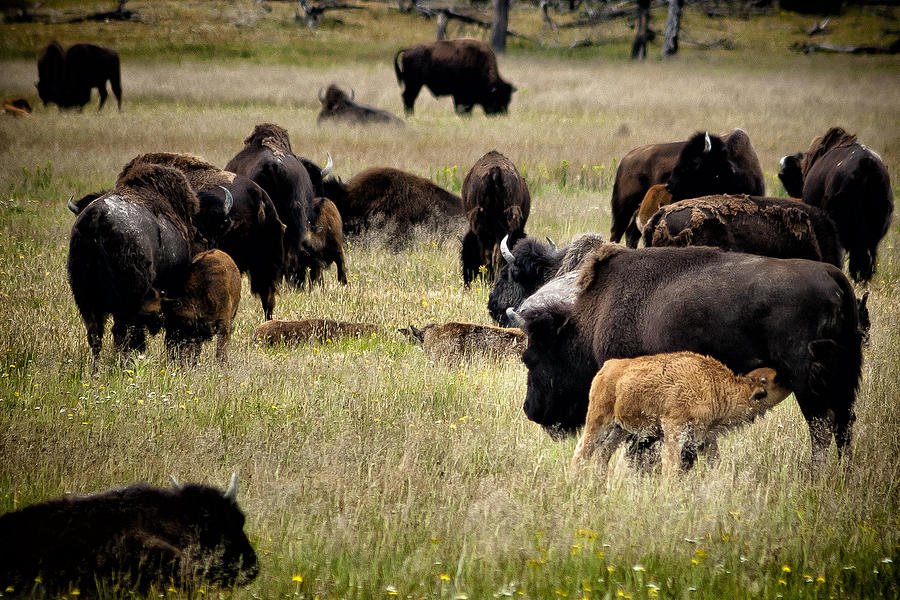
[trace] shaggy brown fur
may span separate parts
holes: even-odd
[[[790,390],[776,384],[776,372],[769,368],[758,368],[743,376],[737,376],[717,360],[691,352],[678,352],[627,359],[608,359],[592,381],[585,428],[572,458],[572,467],[578,469],[598,448],[604,473],[610,457],[629,433],[644,438],[663,437],[663,473],[673,473],[681,463],[682,445],[698,447],[702,444],[713,445],[717,435],[728,429],[752,420],[780,402],[790,394]]]
[[[171,355],[192,364],[197,362],[202,342],[217,336],[216,358],[224,363],[227,359],[227,347],[233,328],[233,321],[239,305],[241,290],[241,274],[229,255],[219,250],[211,250],[199,254],[193,258],[183,287],[174,297],[161,299],[161,308],[165,318],[166,334],[166,345]]]
[[[527,344],[527,337],[522,330],[515,328],[507,328],[458,322],[449,322],[444,324],[430,324],[420,330],[411,325],[408,329],[399,329],[401,333],[422,344],[425,353],[430,360],[454,365],[478,357],[486,357],[493,360],[498,360],[505,357],[520,357]]]
[[[284,154],[293,154],[288,134],[284,128],[272,123],[262,123],[255,126],[253,131],[244,141],[245,146],[251,146],[257,148],[265,147],[269,149],[277,156]]]
[[[814,138],[808,149],[803,155],[801,162],[802,179],[805,180],[808,174],[810,169],[819,159],[832,150],[838,148],[849,147],[858,143],[857,136],[849,133],[840,127],[831,127],[824,135]]]
[[[195,190],[206,189],[221,185],[228,185],[234,181],[235,174],[221,169],[196,156],[185,154],[163,152],[139,154],[127,164],[122,170],[119,177],[138,164],[153,164],[173,167],[182,171],[190,184]]]
[[[263,323],[254,330],[253,339],[270,345],[279,344],[290,344],[316,342],[320,343],[341,338],[375,335],[382,332],[382,328],[376,324],[341,322],[328,319],[314,318],[296,321],[272,320]]]
[[[310,221],[303,243],[304,250],[310,255],[310,269],[309,278],[310,282],[322,282],[322,271],[328,268],[331,263],[335,263],[338,281],[344,285],[348,283],[345,266],[345,258],[341,216],[335,204],[327,198],[318,197],[314,201]]]
[[[642,201],[636,217],[636,226],[642,233],[646,224],[656,211],[661,207],[672,203],[672,195],[667,191],[664,184],[655,184],[649,188]]]

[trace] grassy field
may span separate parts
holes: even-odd
[[[367,11],[345,11],[313,33],[293,22],[294,5],[271,2],[270,14],[250,0],[230,2],[128,2],[145,23],[0,25],[0,95],[26,95],[36,107],[32,119],[0,119],[0,513],[68,492],[88,493],[139,480],[166,486],[169,477],[224,486],[233,470],[241,476],[239,498],[263,569],[256,582],[231,594],[235,598],[864,598],[899,597],[900,559],[900,327],[900,227],[896,218],[881,246],[876,277],[868,287],[872,327],[858,399],[854,464],[843,472],[833,456],[821,478],[808,481],[809,433],[792,397],[756,423],[721,439],[722,462],[673,480],[637,475],[616,455],[608,484],[591,475],[575,481],[567,471],[575,439],[555,443],[522,414],[526,370],[517,362],[434,365],[395,328],[454,320],[488,323],[486,288],[462,289],[457,240],[420,239],[396,254],[375,243],[351,245],[349,286],[339,286],[331,272],[320,290],[283,289],[275,309],[277,318],[324,317],[378,323],[385,333],[363,339],[297,347],[261,348],[250,337],[264,315],[245,285],[227,366],[219,366],[208,343],[199,366],[187,370],[166,360],[160,335],[128,369],[118,367],[108,335],[99,374],[91,378],[85,333],[65,278],[70,216],[66,198],[109,187],[123,164],[142,151],[190,152],[222,166],[241,148],[243,139],[259,121],[277,122],[289,131],[295,151],[322,163],[327,150],[344,180],[368,166],[393,166],[424,175],[456,192],[470,165],[491,148],[506,154],[526,174],[534,202],[527,232],[564,243],[580,232],[610,230],[609,197],[617,161],[634,146],[741,127],[749,133],[764,168],[768,194],[784,195],[776,176],[780,156],[800,150],[830,126],[841,124],[882,155],[895,179],[900,166],[900,62],[896,57],[798,56],[787,49],[812,19],[781,13],[753,19],[709,19],[687,8],[686,29],[698,41],[732,37],[738,49],[703,51],[687,43],[678,57],[637,64],[626,61],[631,32],[623,20],[581,33],[543,31],[534,8],[515,9],[510,26],[555,46],[587,34],[610,42],[571,51],[514,41],[500,71],[519,88],[505,118],[455,117],[449,99],[422,94],[405,128],[316,127],[317,90],[333,81],[354,89],[358,100],[403,114],[390,60],[397,48],[433,37],[433,24],[378,6]],[[68,44],[89,39],[121,49],[125,110],[95,112],[96,99],[80,114],[41,107],[33,87],[36,52],[53,37]],[[892,22],[857,9],[832,21],[834,43],[878,43]],[[45,3],[62,16],[112,8],[111,3]]]

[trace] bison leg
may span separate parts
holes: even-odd
[[[631,216],[631,218],[625,231],[626,246],[630,248],[637,248],[639,242],[643,233],[638,228],[636,222],[636,213]]]
[[[676,426],[663,422],[662,472],[665,477],[670,477],[676,473],[682,466],[682,461],[681,450],[686,434],[682,427]]]
[[[260,298],[264,314],[266,320],[272,320],[275,303],[276,290],[274,285],[272,285],[264,292],[260,294]]]
[[[86,327],[88,343],[92,353],[93,361],[93,369],[96,370],[99,359],[102,346],[102,339],[104,334],[105,316],[101,315],[92,314],[90,315],[83,315],[84,322]]]
[[[454,97],[454,104],[455,112],[460,115],[470,115],[473,109],[474,104],[464,101]]]
[[[98,112],[101,111],[107,99],[108,93],[106,87],[106,83],[105,81],[97,87],[99,94],[100,100],[98,108]]]
[[[609,460],[624,440],[628,439],[628,434],[622,427],[615,423],[611,423],[605,430],[606,434],[599,442],[598,447],[599,453],[598,460],[601,466],[601,473],[604,478],[607,474]]]
[[[146,348],[146,332],[143,326],[131,322],[120,317],[114,317],[114,323],[112,329],[115,346],[120,353],[124,355],[133,351],[144,352]]]
[[[216,352],[216,357],[220,362],[224,363],[228,361],[227,353],[227,349],[230,338],[230,327],[223,326],[220,330],[217,337]]]
[[[344,258],[342,252],[338,252],[336,256],[334,261],[336,266],[337,272],[338,281],[343,285],[347,285],[348,281],[344,263]]]

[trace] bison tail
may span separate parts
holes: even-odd
[[[396,78],[399,85],[403,85],[404,80],[403,73],[401,69],[399,60],[405,49],[401,49],[396,52],[393,62]]]

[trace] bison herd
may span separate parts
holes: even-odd
[[[275,297],[284,280],[298,288],[322,282],[322,272],[334,262],[340,284],[348,284],[344,238],[380,229],[397,246],[407,243],[416,226],[446,235],[459,227],[462,285],[480,278],[492,285],[487,310],[499,327],[456,322],[401,329],[436,362],[460,362],[476,356],[520,356],[528,372],[523,412],[555,438],[581,433],[571,465],[578,469],[597,450],[603,468],[620,443],[637,465],[654,466],[661,445],[663,470],[690,469],[699,453],[717,456],[715,437],[722,430],[753,419],[793,393],[810,430],[813,470],[821,466],[833,439],[841,457],[849,462],[869,312],[842,270],[847,254],[851,278],[865,285],[874,275],[878,245],[889,225],[894,204],[887,170],[879,156],[841,128],[833,127],[802,152],[784,157],[779,175],[791,198],[766,198],[762,169],[747,133],[737,128],[720,136],[702,130],[686,140],[640,146],[620,161],[611,196],[611,242],[598,233],[582,233],[561,249],[525,235],[531,202],[528,185],[510,158],[490,150],[470,167],[459,197],[421,177],[389,167],[370,168],[344,182],[332,176],[331,155],[323,168],[294,152],[286,129],[264,122],[256,126],[223,170],[190,154],[142,153],[124,166],[111,189],[69,200],[74,214],[67,266],[70,285],[97,369],[106,320],[112,316],[113,343],[123,357],[145,350],[146,334],[166,330],[165,346],[173,358],[196,363],[202,342],[218,335],[216,356],[224,361],[245,273],[266,317],[253,336],[267,344],[304,343],[383,332],[379,325],[326,320],[274,321]],[[243,531],[244,517],[235,503],[236,478],[226,491],[174,482],[171,489],[135,485],[87,497],[65,497],[0,516],[0,552],[0,585],[23,590],[42,577],[51,595],[103,585],[143,589],[155,584],[189,587],[201,578],[227,587],[251,581],[259,571],[256,556]],[[495,55],[481,42],[454,39],[399,50],[393,62],[408,115],[423,85],[437,95],[451,95],[457,112],[468,113],[479,103],[487,114],[506,113],[514,87],[499,77]],[[84,106],[89,86],[110,81],[120,103],[118,59],[113,51],[50,44],[39,60],[41,99],[62,106]],[[403,123],[391,114],[359,103],[335,85],[322,94],[321,120]],[[85,62],[103,70],[88,78]]]

